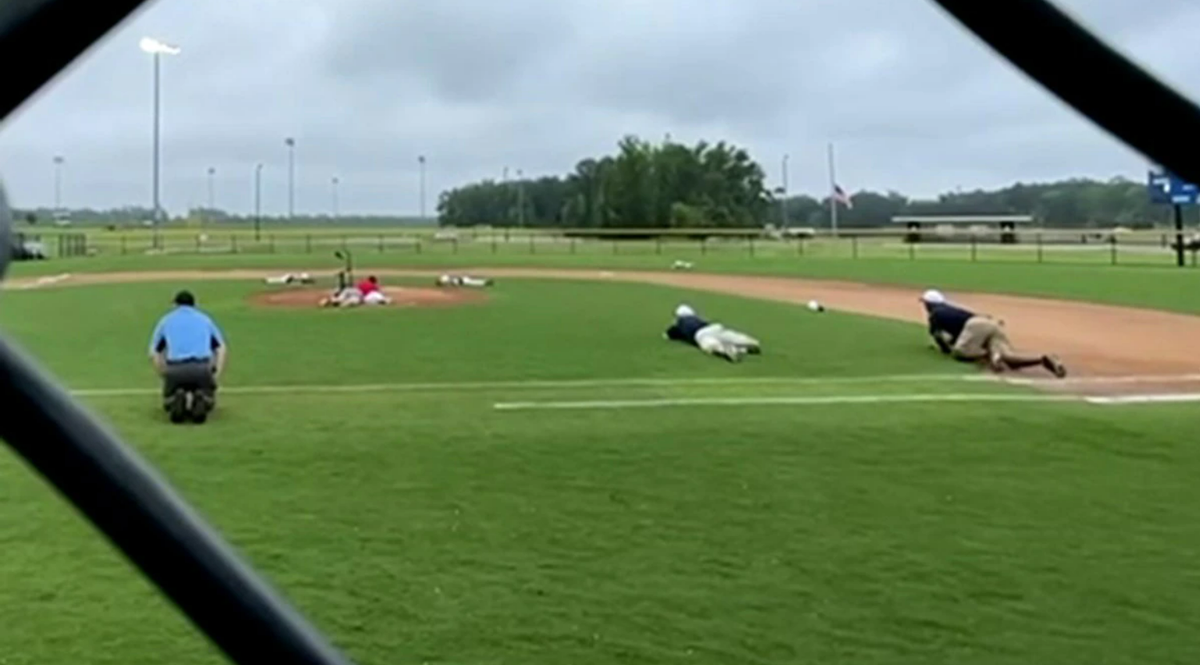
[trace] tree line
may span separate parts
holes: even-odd
[[[764,169],[744,149],[726,143],[685,145],[668,141],[655,145],[633,136],[622,139],[615,154],[583,159],[570,174],[507,181],[485,180],[451,189],[440,194],[437,211],[442,226],[471,226],[475,225],[611,229],[760,227],[768,224],[820,228],[830,227],[830,197],[788,196],[766,187]],[[1146,183],[1117,177],[1109,180],[1073,179],[1042,183],[1018,183],[998,189],[946,192],[932,199],[915,199],[898,192],[862,190],[851,193],[849,206],[838,203],[839,228],[888,227],[895,215],[1029,214],[1046,227],[1068,228],[1149,227],[1170,222],[1170,208],[1150,203]],[[1187,220],[1195,224],[1197,210],[1187,210]]]

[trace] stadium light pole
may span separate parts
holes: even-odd
[[[65,159],[62,155],[53,157],[54,171],[54,205],[56,214],[62,212],[62,171]]]
[[[331,203],[332,217],[336,220],[339,216],[339,202],[338,191],[340,180],[336,175],[331,180],[332,199]]]
[[[426,158],[423,154],[418,156],[419,172],[419,198],[420,218],[423,224],[426,217],[426,206],[425,202],[426,188]]]
[[[142,51],[152,55],[153,63],[153,123],[152,190],[154,225],[156,231],[161,222],[162,210],[160,195],[161,141],[160,137],[161,127],[161,56],[166,55],[178,55],[182,50],[178,47],[150,37],[144,37],[139,41],[139,46]]]
[[[285,144],[288,150],[288,217],[291,222],[294,217],[294,197],[295,191],[294,187],[295,169],[295,139],[291,137],[285,138]]]
[[[207,183],[208,205],[210,213],[215,209],[215,187],[214,180],[216,172],[215,167],[209,167],[207,170]]]
[[[255,168],[255,194],[254,198],[255,212],[255,218],[254,225],[256,242],[260,240],[261,234],[261,178],[263,167],[263,163],[258,163]]]
[[[525,226],[524,182],[523,170],[518,168],[516,172],[517,177],[518,199],[518,224],[521,229]]]
[[[786,229],[788,225],[787,204],[787,200],[789,188],[788,166],[789,154],[784,154],[782,158],[781,170],[782,184],[782,193],[780,203],[781,227]]]

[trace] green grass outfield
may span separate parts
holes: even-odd
[[[932,352],[916,326],[717,295],[629,284],[503,280],[486,303],[447,310],[255,310],[246,301],[262,284],[214,281],[198,289],[204,306],[219,318],[232,345],[228,390],[213,421],[201,428],[172,428],[160,413],[144,348],[174,284],[114,285],[2,293],[0,323],[148,457],[276,584],[359,663],[760,663],[1135,664],[1200,662],[1200,539],[1193,508],[1200,500],[1194,406],[1118,408],[1037,400],[1039,394],[971,378]],[[21,463],[1,461],[0,639],[6,664],[218,663],[221,659],[100,539]],[[766,355],[732,366],[659,338],[672,307],[682,299],[764,339]],[[1172,303],[1181,272],[1137,273],[1142,291]],[[977,268],[946,264],[944,278],[965,286],[993,284]],[[906,403],[893,400],[952,395],[967,401]],[[1046,274],[1100,275],[1118,272],[1076,267]],[[828,272],[886,263],[826,262]],[[803,403],[818,398],[873,399],[873,403]],[[1039,281],[1036,271],[1018,280],[1028,291]]]
[[[354,254],[356,266],[364,271],[374,267],[404,267],[442,269],[495,266],[538,266],[559,268],[669,270],[675,258],[692,260],[697,271],[849,280],[913,286],[1056,297],[1200,313],[1200,269],[1159,266],[1112,266],[1080,263],[1066,264],[1007,262],[972,262],[968,260],[846,259],[786,255],[750,256],[743,252],[719,251],[698,257],[666,252],[566,254],[489,253],[485,252],[382,252],[360,249]],[[330,252],[302,254],[141,255],[109,256],[17,263],[9,271],[15,277],[84,272],[135,270],[218,270],[238,268],[263,268],[285,270],[338,269],[341,264]]]

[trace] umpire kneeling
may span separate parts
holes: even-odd
[[[173,423],[193,422],[204,423],[215,405],[218,379],[223,370],[227,353],[226,343],[220,330],[209,316],[197,308],[194,294],[182,290],[175,297],[173,310],[162,317],[154,329],[150,345],[150,355],[155,368],[163,379],[163,405]]]

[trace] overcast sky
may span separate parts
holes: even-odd
[[[419,154],[427,155],[427,208],[432,215],[438,191],[519,168],[527,175],[565,173],[582,157],[610,152],[624,133],[688,141],[725,139],[748,147],[778,186],[782,156],[789,153],[790,191],[826,192],[826,143],[837,143],[838,180],[848,189],[895,189],[917,197],[952,189],[1075,176],[1142,178],[1146,163],[999,60],[925,0],[159,0],[106,39],[0,128],[0,165],[16,206],[52,205],[54,198],[54,155],[65,156],[64,204],[99,207],[151,203],[152,59],[137,48],[144,34],[181,45],[183,53],[163,61],[163,202],[173,213],[207,202],[206,169],[215,167],[217,205],[242,212],[252,208],[254,164],[264,162],[263,205],[266,213],[283,213],[287,205],[287,135],[297,138],[297,211],[323,213],[332,206],[331,178],[339,176],[342,212],[417,213],[419,206]],[[1200,28],[1200,4],[1192,0],[1063,0],[1063,5],[1182,90],[1200,97],[1200,60],[1194,47]]]

